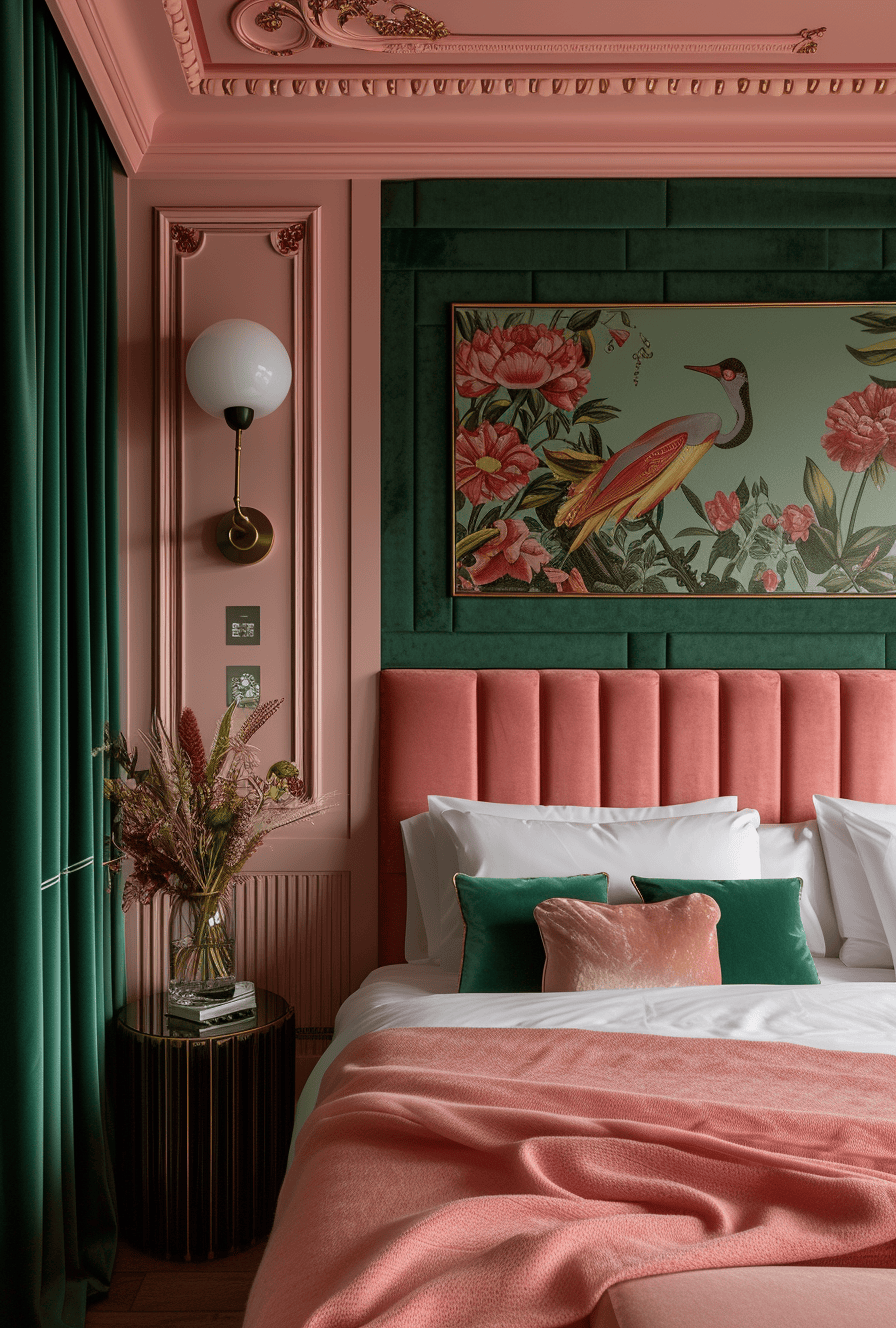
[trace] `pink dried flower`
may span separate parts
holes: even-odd
[[[133,869],[122,894],[125,910],[134,902],[147,903],[160,891],[181,899],[201,892],[213,901],[219,899],[269,831],[312,816],[330,804],[333,798],[307,799],[297,767],[286,761],[277,799],[269,797],[270,783],[249,772],[256,755],[247,740],[279,708],[280,700],[263,704],[251,714],[236,737],[230,737],[231,706],[221,722],[208,765],[195,716],[190,709],[183,712],[174,741],[156,716],[149,736],[142,735],[148,749],[148,768],[135,785],[123,778],[104,780],[104,795],[116,805],[116,851],[133,860]],[[125,768],[131,777],[136,771],[136,751]]]
[[[282,698],[261,703],[252,711],[242,726],[237,736],[237,740],[244,743],[248,741],[273,715],[279,709],[283,702]]]
[[[181,715],[178,727],[178,735],[181,747],[189,760],[191,782],[195,788],[204,781],[206,762],[206,755],[197,719],[191,708],[185,708]]]

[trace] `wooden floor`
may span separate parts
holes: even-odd
[[[247,1251],[209,1262],[183,1263],[156,1259],[120,1242],[109,1296],[88,1308],[85,1328],[241,1328],[249,1290],[263,1252],[263,1242]]]

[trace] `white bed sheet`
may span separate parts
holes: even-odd
[[[836,959],[816,959],[821,985],[780,986],[762,984],[619,990],[567,993],[457,994],[457,976],[429,964],[397,964],[375,969],[340,1007],[334,1024],[334,1039],[310,1075],[298,1102],[293,1139],[315,1105],[321,1079],[328,1066],[353,1039],[370,1032],[393,1028],[436,1027],[492,1027],[577,1028],[670,1036],[789,1042],[826,1049],[896,1054],[896,975],[892,969],[850,969]]]

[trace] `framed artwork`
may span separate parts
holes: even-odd
[[[704,596],[889,596],[896,588],[896,304],[795,305],[452,306],[453,347],[454,545],[454,595]]]

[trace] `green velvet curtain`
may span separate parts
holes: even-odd
[[[123,937],[118,899],[106,892],[101,757],[92,758],[107,719],[117,723],[116,488],[116,313],[112,154],[104,133],[42,0],[0,0],[4,34],[0,49],[0,159],[5,192],[0,217],[0,314],[3,323],[0,464],[0,630],[6,687],[0,723],[0,799],[5,825],[0,911],[0,990],[5,1008],[0,1035],[0,1145],[1,1317],[18,1328],[83,1325],[88,1291],[108,1288],[116,1240],[105,1059],[113,1011],[124,999]]]

